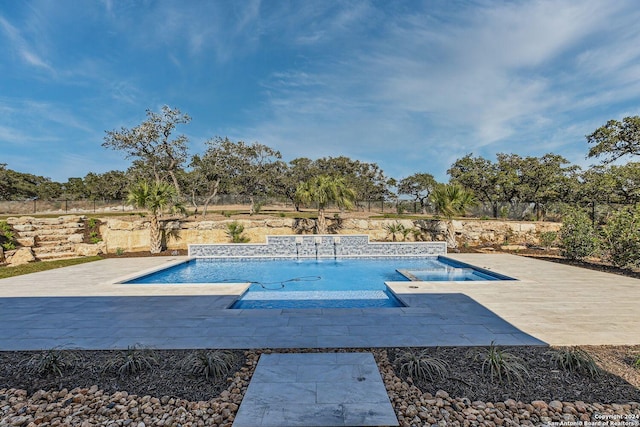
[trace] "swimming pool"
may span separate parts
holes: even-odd
[[[241,309],[250,308],[317,308],[400,307],[405,306],[388,288],[384,282],[414,280],[431,281],[509,280],[510,278],[443,257],[427,257],[423,258],[370,258],[306,259],[302,260],[288,259],[196,259],[126,282],[138,284],[158,284],[209,283],[251,283],[249,289],[231,308]]]

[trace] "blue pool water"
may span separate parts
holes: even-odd
[[[128,282],[141,284],[164,283],[176,284],[185,283],[251,283],[250,289],[231,308],[315,308],[338,307],[350,308],[361,307],[396,307],[404,305],[389,291],[384,282],[414,280],[434,281],[501,280],[508,278],[442,257],[424,258],[367,258],[327,260],[306,259],[302,260],[228,259],[202,259],[192,260]]]

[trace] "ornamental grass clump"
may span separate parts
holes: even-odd
[[[155,354],[152,350],[138,347],[136,346],[132,346],[121,352],[116,356],[108,361],[105,365],[104,371],[116,371],[121,376],[126,376],[133,375],[158,364]]]
[[[433,381],[437,379],[444,379],[448,377],[449,365],[445,360],[430,355],[424,350],[419,352],[415,351],[406,351],[401,354],[396,361],[397,366],[400,374],[411,378],[415,380],[424,380]]]
[[[65,371],[72,368],[77,359],[74,353],[69,351],[64,351],[57,349],[50,349],[48,350],[39,352],[30,357],[26,362],[27,371],[34,375],[41,377],[45,377],[52,375],[63,377]]]
[[[598,376],[601,372],[594,359],[592,356],[582,349],[578,347],[571,347],[551,351],[552,362],[560,369],[571,372],[578,372],[588,375],[592,378]]]
[[[496,380],[501,383],[505,381],[510,384],[514,379],[521,383],[524,383],[524,377],[529,375],[528,370],[523,361],[517,356],[507,351],[499,349],[492,341],[489,347],[479,352],[475,355],[474,360],[482,360],[482,373],[489,376],[492,382]]]
[[[189,354],[181,363],[182,370],[192,375],[200,377],[204,376],[207,380],[211,379],[217,381],[225,378],[231,372],[238,362],[236,355],[228,351],[217,350],[213,351],[200,351]]]

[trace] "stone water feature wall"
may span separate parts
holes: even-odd
[[[287,235],[285,236],[266,236],[266,244],[189,244],[189,256],[196,257],[272,257],[295,258],[324,258],[374,256],[378,257],[393,256],[433,256],[446,254],[446,242],[369,242],[369,235]]]

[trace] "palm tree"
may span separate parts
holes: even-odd
[[[163,182],[156,182],[150,185],[146,182],[139,182],[130,189],[127,199],[127,203],[139,208],[148,210],[151,214],[150,229],[150,252],[154,254],[162,252],[162,239],[159,220],[159,216],[168,208],[172,211],[185,212],[185,208],[177,199],[177,191],[173,185]]]
[[[332,203],[341,208],[349,209],[353,207],[353,203],[356,197],[355,191],[347,185],[343,178],[324,175],[319,175],[299,184],[296,190],[296,200],[305,204],[315,203],[318,209],[317,234],[327,234],[327,224],[325,216],[325,209],[328,204]]]
[[[455,239],[455,234],[453,230],[452,217],[458,215],[464,215],[469,208],[476,204],[475,195],[457,184],[440,184],[434,190],[430,196],[430,200],[438,214],[444,215],[447,219],[446,236],[447,246],[451,248],[457,248],[457,243]]]

